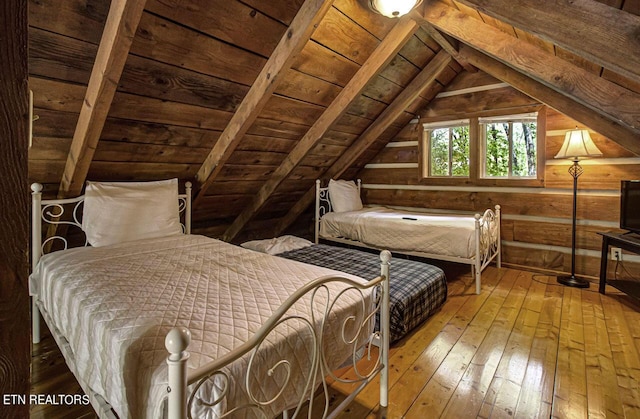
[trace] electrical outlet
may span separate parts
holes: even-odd
[[[610,250],[611,254],[610,253],[610,257],[612,260],[621,261],[622,259],[622,253],[621,248],[616,247],[612,247]]]

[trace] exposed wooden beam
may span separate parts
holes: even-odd
[[[59,196],[63,197],[80,194],[84,183],[119,81],[132,43],[143,12],[146,0],[112,0],[100,43],[76,127],[60,185]]]
[[[577,103],[552,89],[516,71],[502,63],[466,45],[461,45],[460,54],[473,65],[494,77],[507,83],[527,95],[544,103],[562,113],[584,124],[594,130],[612,139],[633,153],[640,155],[640,142],[635,132],[624,125],[604,117],[587,107]]]
[[[333,0],[306,0],[299,10],[295,17],[262,70],[246,95],[196,175],[199,189],[194,200],[194,205],[198,204],[247,131],[252,125],[279,84],[284,74],[291,66],[296,56],[308,41],[319,23],[333,4]]]
[[[475,72],[478,70],[468,63],[459,53],[459,42],[456,40],[440,32],[432,26],[426,23],[422,23],[422,29],[429,34],[429,36],[454,58],[464,69],[470,72]]]
[[[640,95],[591,73],[526,42],[511,36],[489,25],[483,23],[437,0],[429,0],[425,9],[425,18],[427,22],[440,30],[494,58],[554,90],[591,109],[610,120],[622,123],[640,135]]]
[[[441,50],[409,84],[375,121],[365,131],[338,159],[323,175],[324,178],[339,178],[360,156],[406,109],[419,96],[422,91],[435,82],[437,78],[454,59],[445,51]],[[281,219],[275,229],[275,235],[279,234],[295,221],[300,214],[310,205],[315,196],[315,186],[307,191],[303,196],[293,207],[286,216]]]
[[[640,17],[595,0],[566,0],[542,3],[538,0],[457,0],[462,3],[518,28],[538,36],[588,60],[640,83],[640,38],[638,30],[640,26]]]
[[[415,32],[419,26],[413,19],[407,17],[400,20],[394,27],[344,88],[316,121],[256,194],[251,202],[234,221],[224,234],[224,240],[229,241],[233,239],[253,216],[258,212],[277,188],[322,138],[329,129],[345,112],[348,107],[361,93],[371,79],[379,74],[382,69],[391,61],[406,42]]]

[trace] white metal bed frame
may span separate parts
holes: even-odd
[[[389,299],[389,269],[391,253],[385,250],[381,252],[381,275],[363,284],[344,277],[327,276],[311,281],[291,295],[258,331],[244,344],[222,357],[197,369],[187,370],[189,355],[187,351],[191,339],[189,330],[185,328],[172,328],[166,336],[165,345],[168,352],[168,379],[166,412],[169,419],[191,418],[191,408],[194,403],[212,407],[222,403],[229,389],[230,378],[224,370],[225,366],[251,352],[249,364],[242,381],[250,400],[246,405],[233,407],[220,417],[226,417],[244,410],[252,410],[259,417],[266,417],[267,408],[282,395],[291,376],[290,363],[284,359],[270,366],[269,374],[279,369],[285,371],[285,381],[271,400],[260,400],[250,389],[250,372],[254,365],[254,357],[259,347],[278,325],[291,321],[302,322],[310,332],[312,361],[307,372],[305,388],[298,403],[282,413],[285,418],[299,416],[304,406],[308,405],[308,417],[312,418],[313,404],[317,396],[315,389],[319,382],[324,398],[323,417],[335,417],[356,397],[359,392],[379,374],[380,378],[380,407],[388,407]],[[370,313],[366,311],[361,323],[356,323],[357,331],[354,336],[346,336],[345,328],[357,319],[351,315],[342,322],[342,340],[353,347],[352,364],[356,378],[346,379],[335,376],[328,366],[327,355],[322,350],[324,323],[339,298],[348,291],[359,292],[364,308],[365,301],[363,292],[368,289],[375,289],[375,307]],[[42,185],[35,183],[31,185],[32,193],[32,270],[36,266],[48,243],[60,239],[65,250],[69,244],[63,236],[55,235],[42,240],[42,223],[81,227],[80,209],[84,201],[84,196],[65,199],[42,199]],[[48,325],[71,371],[75,371],[73,355],[68,342],[57,330],[47,313],[34,296],[32,306],[33,343],[40,342],[40,313]],[[379,349],[374,365],[366,371],[361,371],[357,364],[363,330],[370,325],[379,310],[381,328],[370,337],[369,342],[376,340]],[[339,382],[357,384],[356,390],[345,398],[337,407],[330,411],[327,377]],[[222,394],[213,402],[196,398],[196,391],[201,385],[213,377],[223,378],[224,386]],[[93,393],[83,381],[78,379],[80,385],[88,396],[93,407],[101,418],[117,418],[108,403],[101,395]],[[310,298],[311,307],[320,305],[324,318],[316,319],[312,310],[308,318],[286,314],[288,310],[301,298]],[[179,195],[179,211],[184,214],[183,231],[189,235],[191,231],[191,182],[186,182],[186,194]],[[333,282],[345,283],[347,288],[331,298],[327,286]],[[71,207],[71,220],[62,219],[66,205]],[[189,397],[187,388],[190,384],[196,386]],[[367,355],[371,356],[371,344]]]
[[[468,258],[415,251],[408,251],[392,249],[395,253],[466,264],[471,266],[472,277],[474,277],[476,295],[481,293],[481,276],[483,269],[495,258],[497,267],[501,268],[501,251],[500,228],[501,206],[496,204],[495,210],[489,209],[485,210],[483,214],[476,213],[474,216],[475,220],[475,230],[474,237],[475,257]],[[315,236],[315,244],[319,243],[319,239],[371,249],[379,249],[356,240],[343,237],[328,237],[320,236],[320,226],[324,215],[332,211],[332,206],[329,195],[328,187],[322,187],[320,178],[316,182],[315,218],[314,222]],[[359,194],[361,191],[361,180],[357,178],[356,182]]]

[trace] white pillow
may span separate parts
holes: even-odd
[[[341,180],[335,181],[331,179],[328,186],[330,201],[334,212],[343,212],[359,210],[363,208],[363,207],[359,192],[355,182],[351,181]]]
[[[249,241],[241,244],[242,247],[268,254],[274,255],[311,246],[313,244],[311,241],[291,235],[285,235],[277,238],[260,240]]]
[[[178,183],[177,179],[160,181],[146,182],[88,182],[86,187],[82,223],[82,228],[86,235],[88,243],[96,247],[142,239],[178,235],[182,233],[182,228],[179,217],[178,190]]]

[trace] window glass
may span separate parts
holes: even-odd
[[[425,123],[424,148],[427,152],[428,158],[424,159],[425,167],[423,174],[424,177],[469,177],[469,123],[467,119],[463,121],[453,121],[448,123],[444,123],[440,126],[431,126]]]
[[[448,176],[449,170],[449,131],[448,127],[443,129],[436,129],[431,132],[430,151],[430,176]]]
[[[537,174],[537,130],[536,115],[515,115],[496,118],[487,118],[481,119],[481,131],[483,138],[481,144],[483,148],[482,176],[486,178],[535,178]]]
[[[469,126],[461,127],[452,128],[452,171],[452,176],[469,176]]]

